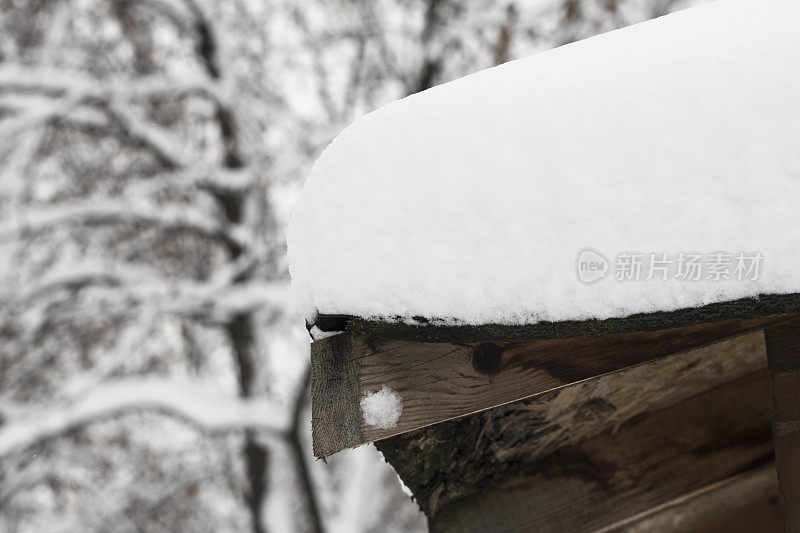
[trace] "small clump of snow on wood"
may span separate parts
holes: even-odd
[[[288,243],[291,275],[306,314],[346,314],[367,317],[423,317],[472,324],[603,318],[682,308],[753,296],[800,292],[800,249],[797,245],[800,196],[800,4],[797,0],[720,0],[489,69],[395,102],[367,115],[341,133],[319,158],[293,211]],[[587,247],[605,252],[760,252],[764,257],[761,277],[748,282],[715,280],[581,283],[575,278],[575,257]]]
[[[315,325],[310,330],[310,334],[313,340],[316,341],[320,340],[343,333],[342,331],[324,331]]]
[[[367,425],[383,429],[387,429],[395,427],[403,409],[401,397],[394,391],[384,384],[379,391],[365,393],[360,403],[361,410],[363,419]]]

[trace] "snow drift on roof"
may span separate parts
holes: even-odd
[[[361,118],[338,136],[317,161],[294,210],[289,235],[290,273],[307,314],[348,314],[366,317],[428,317],[472,324],[617,317],[635,313],[675,309],[763,294],[800,292],[800,3],[795,0],[722,1],[677,13],[483,71],[393,103]],[[701,269],[686,276],[691,256]]]

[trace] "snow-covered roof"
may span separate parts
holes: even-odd
[[[641,312],[671,310],[759,295],[800,292],[800,15],[798,0],[739,1],[721,0],[492,68],[387,105],[365,116],[342,132],[319,158],[294,210],[288,241],[291,276],[309,319],[316,313],[379,317],[424,317],[473,324],[495,323],[522,324],[540,321],[619,317]]]

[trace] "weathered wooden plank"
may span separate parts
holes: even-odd
[[[313,448],[316,457],[324,457],[359,442],[362,438],[360,426],[351,421],[361,419],[358,401],[352,401],[360,395],[357,379],[357,364],[350,358],[353,351],[350,336],[338,335],[313,344],[312,348],[311,369],[312,421]]]
[[[672,501],[655,509],[630,518],[601,530],[596,533],[648,533],[652,532],[669,533],[780,533],[784,531],[784,510],[780,497],[774,464],[770,464],[743,473]]]
[[[412,492],[422,510],[431,517],[441,507],[516,475],[521,465],[533,464],[561,449],[573,446],[604,433],[612,433],[636,420],[714,388],[756,372],[766,373],[766,357],[763,332],[758,331],[749,334],[627,369],[485,411],[380,441],[375,443]]]
[[[765,330],[767,353],[772,391],[774,444],[780,489],[787,509],[786,518],[788,531],[795,533],[800,532],[800,320],[770,327]]]
[[[492,486],[445,505],[430,519],[431,533],[472,531],[537,532],[595,531],[757,467],[771,463],[773,458],[769,404],[769,380],[766,371],[760,371],[687,399],[674,405],[628,422],[616,432],[607,432],[579,444],[560,448],[548,456],[528,462],[518,462],[506,478],[493,482]],[[525,423],[518,419],[504,423]]]
[[[349,332],[313,343],[312,407],[314,426],[314,452],[320,458],[345,448],[388,437],[490,408],[611,372],[630,367],[786,320],[783,316],[752,320],[738,320],[645,333],[629,333],[599,338],[561,339],[542,341],[448,343],[434,343],[369,338]],[[381,389],[385,384],[402,397],[403,410],[395,428],[380,428],[367,425],[363,420],[358,406],[363,394]]]

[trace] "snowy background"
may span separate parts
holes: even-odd
[[[686,7],[689,3],[666,0],[294,0],[0,0],[0,532],[151,531],[355,532],[425,530],[425,522],[372,445],[341,453],[324,463],[311,458],[308,395],[308,336],[289,292],[284,235],[290,207],[311,164],[331,138],[356,117],[387,102],[486,67]]]

